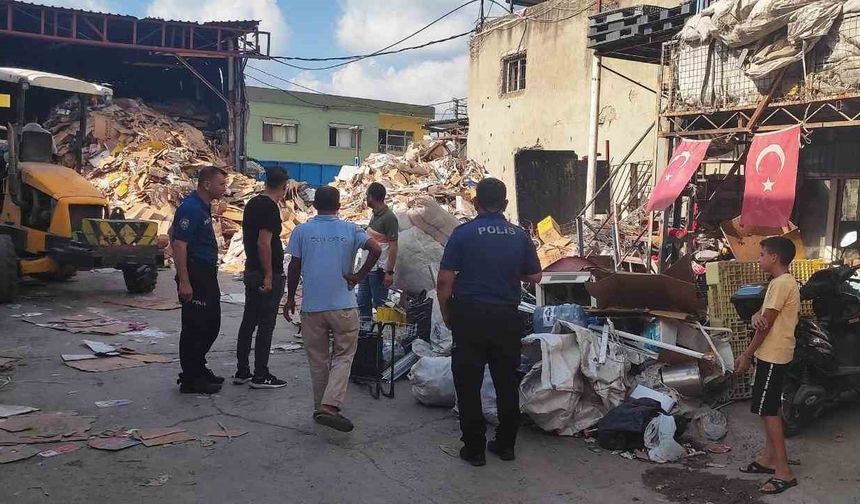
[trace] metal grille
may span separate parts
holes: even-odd
[[[771,87],[776,71],[759,79],[752,79],[743,72],[749,48],[732,49],[716,41],[701,46],[677,41],[664,44],[663,62],[664,66],[663,79],[664,101],[660,111],[666,113],[696,110],[716,110],[755,105]],[[837,21],[829,34],[821,39],[803,61],[791,64],[774,98],[774,103],[797,103],[806,100],[826,98],[860,90],[860,15]]]

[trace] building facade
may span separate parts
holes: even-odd
[[[592,53],[586,46],[591,2],[580,0],[548,0],[518,13],[486,22],[470,42],[468,155],[486,166],[490,173],[504,181],[512,194],[508,214],[522,225],[532,225],[546,215],[553,215],[559,222],[568,221],[584,206],[587,164]],[[598,186],[606,179],[608,168],[632,151],[629,160],[650,162],[654,157],[655,136],[646,132],[655,119],[658,66],[628,61],[605,61],[600,84]],[[599,213],[604,213],[610,201],[606,198],[597,204]],[[678,3],[658,0],[656,4]],[[622,7],[632,2],[621,1]]]
[[[246,92],[250,111],[247,126],[247,154],[264,166],[282,166],[288,169],[292,178],[305,181],[313,185],[322,185],[331,181],[343,165],[351,165],[375,152],[404,152],[410,142],[421,140],[425,133],[424,124],[434,117],[435,109],[431,107],[357,98],[255,87],[248,87]]]

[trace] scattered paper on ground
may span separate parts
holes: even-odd
[[[283,352],[290,352],[300,350],[303,348],[303,345],[296,343],[287,343],[283,344],[272,345],[270,353]]]
[[[161,311],[167,311],[177,309],[181,307],[179,300],[154,297],[150,296],[143,297],[139,296],[133,297],[108,299],[104,301],[106,303],[134,308]]]
[[[98,408],[104,408],[124,406],[132,404],[132,401],[127,399],[115,399],[113,400],[96,401],[95,404]]]
[[[120,356],[108,357],[87,360],[71,361],[65,362],[65,365],[81,371],[90,372],[103,372],[119,370],[145,366],[144,362]]]
[[[88,446],[95,449],[110,451],[117,451],[132,447],[142,443],[140,441],[124,434],[116,434],[97,437],[93,437],[88,440]]]
[[[245,298],[245,294],[240,292],[241,293],[225,293],[221,294],[220,301],[223,303],[240,305],[244,305],[246,301]]]
[[[25,445],[15,445],[13,446],[0,446],[0,464],[4,464],[27,459],[37,454],[40,450],[36,447]]]
[[[168,482],[170,478],[168,474],[161,474],[156,477],[149,480],[145,483],[141,483],[140,487],[141,486],[148,487],[160,487]]]
[[[0,418],[6,418],[33,412],[37,411],[40,409],[29,406],[0,404]]]
[[[185,429],[174,427],[166,427],[162,428],[136,429],[132,432],[134,436],[141,440],[147,440],[178,433],[185,432]]]
[[[64,454],[73,452],[79,449],[79,445],[72,443],[68,443],[53,447],[38,453],[39,457],[48,458]]]
[[[195,438],[184,431],[181,431],[154,438],[146,439],[142,440],[142,443],[147,447],[152,447],[170,444],[177,444],[195,440]]]
[[[0,421],[0,445],[8,445],[42,443],[77,441],[87,440],[87,433],[95,421],[95,417],[79,416],[75,413],[65,412],[56,412],[54,413],[32,413],[13,417]]]

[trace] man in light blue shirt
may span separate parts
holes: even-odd
[[[340,413],[347,389],[352,362],[357,348],[359,323],[354,287],[362,281],[376,263],[381,253],[380,246],[359,227],[336,217],[340,208],[339,191],[332,187],[322,187],[316,191],[313,204],[319,214],[308,222],[297,227],[291,235],[288,247],[291,256],[287,277],[288,295],[283,314],[289,321],[296,308],[295,298],[300,276],[303,281],[301,313],[303,339],[309,362],[314,394],[315,411],[312,418],[318,423],[345,432],[353,430],[353,423]],[[369,258],[358,272],[352,273],[356,255],[360,249],[368,250]],[[333,337],[332,351],[329,351],[329,332]]]

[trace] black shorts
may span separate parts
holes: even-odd
[[[788,364],[775,364],[767,362],[761,360],[757,360],[755,370],[751,408],[751,412],[757,415],[764,416],[778,416],[781,405],[782,391],[788,366]]]

